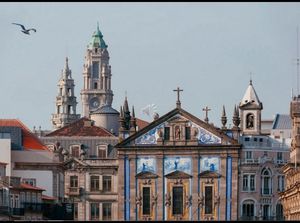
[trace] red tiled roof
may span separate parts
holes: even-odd
[[[56,197],[49,196],[45,195],[42,194],[42,199],[45,200],[56,200]]]
[[[33,186],[29,184],[23,183],[21,183],[20,186],[22,189],[39,190],[45,190],[45,189]]]
[[[22,130],[22,145],[25,149],[29,150],[33,149],[34,150],[48,150],[46,146],[28,129],[20,120],[16,119],[0,119],[0,126],[7,127],[20,127]]]
[[[149,122],[142,120],[138,118],[136,118],[136,123],[138,127],[139,130],[145,127],[149,124]]]
[[[84,117],[68,125],[63,127],[48,134],[45,136],[90,136],[109,137],[113,137],[114,135],[104,128],[88,124],[89,122],[93,122],[91,120],[85,117]]]

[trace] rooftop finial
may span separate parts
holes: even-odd
[[[206,107],[201,110],[205,111],[205,122],[208,123],[209,122],[208,115],[208,111],[212,110],[210,108],[209,109],[207,105]]]
[[[250,85],[252,85],[252,72],[250,72]]]
[[[177,91],[177,100],[176,104],[177,108],[180,108],[181,107],[180,96],[180,91],[184,91],[178,87],[176,87],[178,88],[172,91]]]
[[[97,20],[97,31],[100,31],[99,26],[99,22]]]
[[[69,70],[68,61],[68,57],[66,57],[65,68],[67,70]]]

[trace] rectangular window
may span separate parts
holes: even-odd
[[[190,140],[191,138],[191,128],[189,127],[185,127],[185,136],[186,140]]]
[[[248,189],[248,175],[243,175],[243,191],[247,191]]]
[[[143,200],[142,205],[143,203],[143,207],[142,211],[143,215],[150,215],[150,187],[143,187],[143,196],[142,198]]]
[[[246,159],[252,159],[252,151],[246,151]]]
[[[98,157],[101,158],[107,158],[107,147],[105,146],[98,146]]]
[[[103,176],[103,191],[108,192],[112,191],[111,190],[111,176]]]
[[[205,214],[212,214],[213,206],[213,202],[212,204],[213,198],[213,193],[212,195],[213,191],[212,192],[213,187],[211,186],[205,186]]]
[[[78,186],[78,176],[70,176],[70,187],[77,188]]]
[[[250,175],[250,191],[255,191],[255,175]]]
[[[99,176],[91,176],[90,179],[90,190],[93,191],[99,191]]]
[[[183,187],[173,187],[173,197],[172,201],[173,201],[172,207],[173,215],[182,215],[183,213]]]
[[[74,220],[78,220],[78,203],[74,203]]]
[[[79,146],[72,146],[71,149],[71,153],[73,157],[79,158],[80,153],[79,149],[80,150]]]
[[[277,152],[277,159],[278,161],[282,161],[282,152]]]
[[[169,127],[165,127],[164,130],[164,140],[169,140],[170,138],[170,128]]]
[[[99,203],[91,203],[90,206],[90,216],[91,220],[99,220]]]
[[[255,137],[254,136],[254,141],[257,142],[257,138]]]
[[[264,156],[268,156],[268,155],[267,151],[264,151]]]
[[[259,142],[263,142],[263,138],[261,138],[260,137]]]
[[[92,64],[92,78],[99,78],[99,62],[93,61]]]
[[[247,137],[245,139],[246,142],[250,141],[250,139],[251,138]]]
[[[102,207],[103,207],[102,213],[103,219],[104,220],[111,220],[112,216],[111,209],[112,211],[112,204],[110,203],[103,203]]]

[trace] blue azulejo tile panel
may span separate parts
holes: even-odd
[[[153,157],[138,157],[137,160],[137,174],[141,172],[145,172],[148,171],[154,173],[156,173],[156,159]]]
[[[211,171],[219,173],[220,159],[219,157],[215,156],[204,156],[200,158],[200,168],[201,172],[206,171]]]
[[[164,164],[165,171],[164,174],[166,175],[177,170],[184,172],[191,175],[191,171],[192,161],[190,157],[177,157],[171,156],[173,157],[165,157]]]
[[[141,136],[139,137],[135,140],[135,144],[157,144],[157,140],[159,137],[158,132],[159,130],[164,128],[165,123],[162,123]]]

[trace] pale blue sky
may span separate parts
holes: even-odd
[[[297,27],[300,23],[300,3],[156,3],[0,3],[0,24],[1,28],[0,43],[0,71],[1,75],[0,88],[1,101],[0,118],[18,118],[30,128],[41,125],[42,129],[51,129],[50,115],[55,111],[55,98],[57,94],[57,84],[64,65],[65,57],[69,56],[69,63],[76,86],[75,90],[78,102],[77,109],[81,114],[80,91],[83,85],[82,71],[86,47],[95,29],[98,21],[110,54],[110,64],[112,68],[112,89],[114,93],[113,107],[118,110],[123,103],[126,90],[130,107],[134,104],[137,117],[148,120],[147,116],[141,114],[141,109],[148,104],[156,104],[158,113],[162,115],[176,107],[176,93],[172,91],[178,86],[184,90],[181,97],[182,108],[203,120],[204,116],[203,108],[207,105],[213,110],[209,113],[210,122],[214,122],[216,126],[221,126],[220,118],[224,104],[228,118],[228,124],[232,122],[232,113],[234,105],[240,102],[249,84],[250,72],[252,72],[253,85],[264,107],[262,114],[262,119],[271,119],[275,113],[289,113],[289,105],[291,97],[291,88],[297,89],[296,66]],[[19,27],[11,24],[13,22],[21,23],[26,26],[36,28],[38,32],[29,36],[20,32]]]

